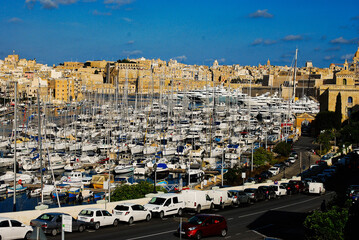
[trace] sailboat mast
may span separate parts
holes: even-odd
[[[16,172],[17,158],[17,154],[16,150],[17,146],[17,109],[17,82],[14,82],[15,86],[15,94],[14,92],[15,98],[15,102],[14,119],[14,131],[15,129],[14,136],[14,167],[13,165],[14,171],[14,184],[13,189],[14,187],[13,204],[13,210],[15,213],[16,209]]]
[[[39,149],[40,167],[40,174],[41,192],[41,204],[43,204],[43,174],[42,167],[43,169],[42,160],[42,148],[41,131],[41,120],[40,103],[40,78],[39,81],[39,85],[37,93],[37,97],[38,113],[38,139]]]
[[[295,97],[296,85],[296,80],[297,64],[297,59],[298,49],[296,49],[295,58],[294,74],[293,77],[293,102],[295,101]]]

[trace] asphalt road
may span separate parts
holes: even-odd
[[[293,145],[293,150],[297,152],[298,154],[298,158],[294,164],[292,164],[284,170],[282,171],[277,175],[271,178],[271,180],[279,180],[283,178],[291,178],[292,176],[296,176],[302,172],[307,169],[318,160],[320,160],[320,156],[314,154],[308,150],[317,148],[315,144],[313,144],[314,138],[309,137],[305,136],[301,136],[298,141],[296,141]]]
[[[236,208],[227,208],[223,210],[213,210],[212,213],[220,214],[226,217],[228,224],[228,234],[225,239],[262,239],[266,237],[285,239],[303,239],[304,235],[303,222],[308,212],[314,209],[318,209],[323,199],[329,200],[334,194],[328,193],[323,196],[311,196],[300,194],[289,196],[285,196],[281,198],[268,200]],[[180,218],[176,217],[170,217],[162,219],[155,218],[148,222],[138,222],[131,225],[121,224],[117,227],[103,227],[96,231],[89,229],[82,233],[65,233],[65,239],[87,240],[98,239],[107,240],[111,239],[130,240],[156,240],[161,239],[166,240],[174,239],[178,240],[180,238],[174,234],[180,222]],[[61,235],[54,237],[48,236],[48,239],[55,240],[61,239]],[[187,214],[182,218],[183,222],[194,214]],[[224,239],[219,237],[209,237],[208,239]]]

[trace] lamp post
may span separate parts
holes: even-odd
[[[153,167],[154,171],[154,189],[153,193],[157,193],[156,188],[156,177],[157,163],[155,163]]]

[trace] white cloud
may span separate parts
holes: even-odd
[[[94,10],[92,13],[93,15],[98,16],[109,16],[113,14],[110,12],[101,12],[97,10]]]
[[[344,54],[346,55],[340,56],[342,57],[339,59],[344,60],[352,59],[354,55],[355,54]]]
[[[260,44],[267,45],[272,45],[278,42],[275,40],[266,39],[258,38],[259,39],[255,39],[251,44],[253,46],[262,45]]]
[[[125,17],[122,18],[122,19],[127,22],[132,22],[132,19]]]
[[[108,5],[106,6],[113,9],[118,9],[125,5],[127,5],[132,3],[136,0],[104,0],[104,4]]]
[[[323,59],[327,61],[334,59],[336,57],[333,55],[329,56],[325,56]]]
[[[31,10],[36,3],[37,2],[41,4],[44,9],[51,9],[58,8],[60,4],[61,5],[66,5],[73,4],[79,1],[80,0],[26,0],[25,2],[29,9],[30,8]]]
[[[219,58],[221,59],[217,59],[218,63],[222,63],[226,61],[226,59],[224,58]]]
[[[344,39],[343,37],[339,37],[339,38],[334,39],[330,41],[330,43],[335,44],[353,44],[357,42],[358,40],[358,38],[350,39]]]
[[[254,18],[273,18],[273,15],[267,12],[269,10],[265,9],[263,10],[258,10],[255,12],[250,14],[249,17]]]
[[[8,19],[8,21],[6,22],[13,23],[19,23],[23,21],[22,19],[15,17]]]
[[[143,53],[142,52],[141,50],[125,51],[127,50],[123,51],[123,54],[127,56],[139,55]]]
[[[283,40],[284,41],[294,41],[301,40],[304,38],[300,35],[288,35],[284,37]]]
[[[184,55],[180,56],[179,56],[172,58],[179,61],[186,61],[187,59],[188,58]]]
[[[131,40],[126,43],[129,45],[134,44],[136,42],[133,40]]]

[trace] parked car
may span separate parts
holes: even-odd
[[[116,206],[113,211],[112,210],[113,215],[117,216],[120,221],[123,221],[128,223],[131,224],[135,221],[139,221],[143,220],[150,221],[152,216],[150,211],[143,206],[138,204],[130,203],[124,203]]]
[[[30,225],[34,227],[41,227],[45,234],[50,234],[53,236],[55,236],[62,231],[62,216],[65,215],[70,216],[69,214],[56,212],[51,212],[49,213],[45,213],[34,219],[30,221]],[[89,224],[81,220],[77,220],[73,218],[72,219],[72,231],[76,231],[83,232]]]
[[[265,198],[269,200],[269,199],[274,198],[276,198],[276,194],[273,189],[274,188],[272,188],[268,186],[261,186],[257,188],[259,189],[258,190],[262,191],[265,195]]]
[[[308,191],[308,189],[306,185],[305,185],[303,181],[295,180],[290,180],[289,183],[291,183],[295,185],[295,186],[298,190],[298,192],[304,192]]]
[[[298,159],[298,155],[296,151],[292,151],[290,154],[290,156],[296,158],[294,159]]]
[[[268,171],[274,176],[279,174],[280,170],[280,168],[278,167],[271,167]]]
[[[231,194],[232,198],[232,203],[237,206],[241,204],[249,204],[251,200],[250,199],[249,195],[245,192],[240,190],[229,190],[228,192]]]
[[[233,204],[232,201],[232,197],[230,192],[226,190],[220,189],[221,190],[217,189],[218,190],[214,190],[208,191],[209,196],[213,199],[213,202],[216,207],[223,209],[227,206],[231,206]]]
[[[349,198],[351,193],[355,192],[353,191],[355,190],[359,190],[359,185],[351,185],[347,188],[346,192],[346,196]]]
[[[30,239],[33,229],[31,226],[28,226],[16,220],[10,218],[4,217],[0,217],[0,238],[1,240],[22,239]]]
[[[79,214],[78,215],[78,219],[83,221],[89,223],[90,226],[97,230],[98,229],[102,226],[107,226],[109,225],[118,226],[119,220],[118,216],[113,215],[106,210],[105,209],[95,208],[88,208],[81,210]]]
[[[287,195],[290,195],[298,193],[298,189],[296,188],[294,184],[290,183],[281,183],[280,185],[285,187],[287,191]]]
[[[254,188],[246,188],[244,191],[250,198],[251,201],[256,202],[259,200],[263,200],[265,199],[265,195],[264,192],[258,189]]]
[[[287,190],[284,186],[280,185],[270,185],[270,186],[279,198],[281,196],[287,195]]]
[[[152,215],[152,216],[157,215],[161,218],[165,216],[177,214],[181,216],[185,207],[185,204],[183,199],[182,194],[169,193],[165,193],[154,197],[150,200],[148,204],[144,205],[145,208],[151,211]]]
[[[191,211],[195,211],[196,213],[200,213],[201,210],[207,209],[212,210],[214,207],[214,203],[213,198],[211,198],[208,191],[188,190],[184,190],[181,194],[184,200],[186,209]]]
[[[291,162],[290,163],[294,164],[296,161],[295,157],[293,156],[291,156],[287,159]]]
[[[202,237],[213,236],[219,235],[219,236],[223,237],[227,236],[228,228],[226,220],[223,216],[211,214],[199,214],[192,217],[186,222],[182,223],[177,229],[177,233],[184,236],[197,239],[201,239]]]
[[[321,195],[325,193],[325,189],[323,183],[315,182],[309,182],[308,185],[309,192],[307,193],[312,194],[317,194]]]

